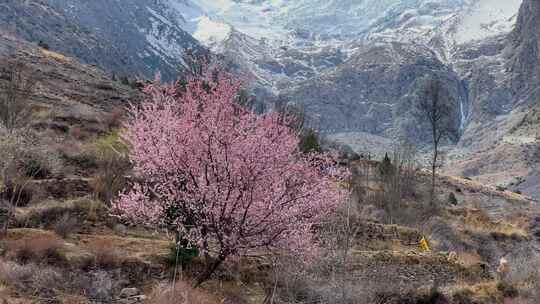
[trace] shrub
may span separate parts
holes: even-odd
[[[94,171],[98,166],[96,155],[90,151],[86,150],[79,153],[75,153],[65,150],[60,153],[62,153],[62,159],[68,164],[76,167],[81,170],[81,173],[88,173],[88,171]]]
[[[468,289],[464,289],[457,291],[452,297],[453,303],[462,304],[473,304],[475,303],[472,299],[474,295],[472,291]]]
[[[14,153],[12,161],[13,161],[14,168],[24,176],[28,178],[39,179],[44,179],[49,178],[59,172],[63,166],[63,165],[57,152],[49,149],[46,143],[41,143],[37,138],[29,138],[20,140],[19,147],[14,147]],[[33,136],[39,136],[37,133]]]
[[[117,249],[114,246],[113,242],[109,240],[95,240],[87,246],[88,251],[92,254],[92,266],[103,269],[113,269],[119,267],[122,261],[121,256]]]
[[[452,205],[457,205],[458,203],[458,201],[454,193],[452,191],[450,194],[449,192],[448,199],[448,203]]]
[[[28,283],[32,278],[36,272],[37,268],[34,264],[28,265],[21,265],[13,261],[0,260],[0,285],[11,286],[17,289],[22,291],[26,289]]]
[[[112,130],[120,127],[121,125],[121,120],[125,112],[121,109],[117,108],[118,109],[114,109],[106,118],[105,122],[109,130]]]
[[[65,275],[61,269],[57,269],[49,267],[38,267],[33,275],[31,283],[32,287],[40,298],[55,298],[59,289],[67,289],[67,288],[71,282],[65,282]]]
[[[130,81],[128,77],[126,76],[122,76],[119,78],[121,83],[126,86],[129,86],[130,85]]]
[[[8,256],[18,262],[24,264],[32,262],[39,263],[43,263],[55,265],[65,265],[66,259],[61,250],[63,246],[62,242],[58,238],[47,235],[39,235],[35,236],[29,237],[14,241],[8,245]]]
[[[518,297],[519,293],[518,289],[514,286],[508,283],[509,282],[500,281],[497,285],[497,290],[499,290],[505,298],[514,298]]]
[[[410,292],[405,294],[392,292],[390,293],[382,293],[377,296],[377,303],[385,303],[408,304],[446,304],[450,302],[445,295],[440,292],[437,288],[433,288],[427,293]]]
[[[95,85],[96,88],[100,90],[109,91],[114,90],[114,88],[111,84],[107,83],[99,83]]]
[[[499,191],[503,192],[507,190],[507,188],[501,185],[497,185],[496,188],[497,191]]]
[[[169,252],[166,258],[166,262],[171,266],[180,265],[184,268],[189,266],[194,259],[199,256],[199,250],[194,246],[184,246],[173,243],[169,248]]]
[[[38,46],[46,50],[49,50],[50,48],[49,44],[41,40],[38,42]]]
[[[0,199],[10,203],[15,207],[22,207],[26,206],[31,202],[34,195],[34,188],[30,185],[28,181],[23,179],[16,179],[18,180],[5,181],[4,185],[0,185]]]
[[[98,270],[100,271],[91,272],[90,282],[84,286],[85,292],[89,297],[97,301],[104,303],[111,303],[113,298],[114,284],[113,279],[106,271]]]
[[[112,201],[126,185],[127,181],[126,176],[131,166],[127,154],[127,146],[120,138],[117,132],[113,132],[105,136],[98,138],[94,144],[94,146],[98,169],[93,179],[92,184],[96,198],[108,203]]]
[[[55,233],[63,238],[67,238],[70,234],[75,233],[77,228],[78,228],[78,222],[77,218],[71,216],[67,213],[65,213],[62,217],[58,219],[54,225],[54,229]]]
[[[354,161],[358,161],[362,159],[361,155],[355,152],[352,152],[349,156],[349,160]]]
[[[305,153],[316,152],[321,152],[321,147],[320,145],[318,136],[316,132],[312,129],[308,129],[301,133],[299,142],[300,150]]]
[[[50,176],[51,172],[47,165],[43,163],[43,161],[39,159],[31,158],[31,159],[24,160],[26,161],[21,165],[23,165],[21,169],[25,176],[32,178],[39,179],[44,179]]]
[[[4,200],[10,201],[14,204],[25,205],[31,200],[31,179],[45,179],[57,174],[62,167],[62,164],[57,154],[35,140],[26,138],[19,138],[5,141],[0,140],[0,170],[0,181],[3,183],[0,186],[0,194]]]
[[[79,127],[70,127],[69,131],[69,135],[73,138],[79,140],[81,140],[85,138],[85,136],[82,129]]]

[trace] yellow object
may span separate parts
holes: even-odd
[[[431,251],[431,250],[427,241],[425,237],[422,237],[422,238],[419,243],[419,247],[421,251]]]

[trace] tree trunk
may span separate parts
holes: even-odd
[[[436,144],[434,148],[434,154],[432,162],[431,182],[430,198],[430,202],[431,206],[434,206],[435,202],[435,190],[436,176],[436,172],[438,153],[438,145]]]
[[[225,260],[227,256],[221,255],[219,255],[216,260],[211,263],[206,269],[197,279],[195,285],[194,283],[194,288],[198,288],[201,284],[207,281],[217,269]]]

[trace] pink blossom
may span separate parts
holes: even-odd
[[[157,82],[144,88],[149,97],[145,102],[131,109],[131,119],[127,122],[123,136],[131,147],[130,156],[139,180],[115,202],[123,217],[138,223],[167,226],[179,231],[193,243],[224,258],[241,255],[265,248],[305,253],[312,251],[314,246],[312,226],[334,210],[347,193],[340,185],[347,173],[338,167],[331,155],[305,155],[298,150],[298,135],[283,123],[283,119],[274,113],[258,115],[234,103],[242,83],[228,73],[213,71],[206,76],[189,79],[186,84],[162,84]]]

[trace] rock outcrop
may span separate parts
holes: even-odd
[[[364,46],[346,62],[325,72],[320,76],[300,83],[285,92],[293,102],[302,103],[314,121],[315,126],[329,133],[354,132],[360,131],[391,138],[405,136],[419,142],[426,142],[429,138],[427,126],[423,122],[417,106],[424,78],[438,79],[449,96],[449,103],[452,110],[449,128],[454,131],[452,139],[458,139],[461,120],[460,106],[467,103],[467,95],[464,87],[456,73],[440,61],[435,53],[428,48],[406,43],[395,42]]]

